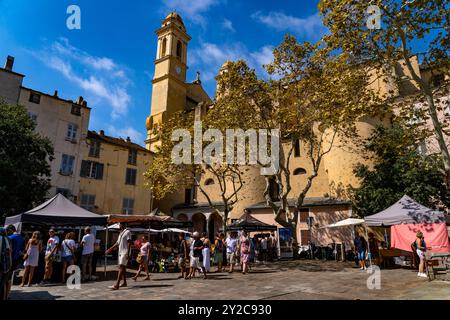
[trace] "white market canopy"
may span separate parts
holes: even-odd
[[[180,233],[191,234],[191,232],[184,230],[176,228],[169,228],[161,230],[161,232],[169,232]]]
[[[57,195],[36,207],[24,213],[14,216],[6,218],[5,225],[11,224],[16,225],[23,223],[38,224],[53,226],[79,226],[106,225],[107,218],[108,217],[93,213],[82,208],[77,205],[59,193]]]
[[[365,221],[364,219],[348,218],[349,219],[342,220],[335,223],[320,227],[320,229],[325,228],[331,228],[338,227],[349,226],[358,225],[364,223]]]
[[[405,194],[401,199],[386,209],[376,214],[365,217],[365,221],[368,226],[389,226],[403,224],[445,223],[445,217],[444,213],[426,207],[420,204]]]
[[[182,229],[174,228],[168,228],[160,230],[144,228],[129,228],[130,232],[143,233],[147,232],[154,233],[163,233],[165,232],[170,233],[168,232],[177,233],[183,233],[190,234],[190,232]],[[117,224],[110,225],[107,229],[110,231],[118,231],[120,228],[120,223],[115,223]],[[99,230],[104,230],[106,229],[103,227],[96,229]]]

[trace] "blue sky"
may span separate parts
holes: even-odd
[[[24,86],[48,93],[58,90],[61,98],[76,100],[81,94],[92,108],[90,124],[90,130],[105,130],[106,134],[124,137],[129,136],[139,144],[143,144],[146,135],[145,120],[150,112],[151,82],[153,76],[156,51],[156,37],[154,33],[166,15],[174,9],[182,16],[191,39],[188,49],[188,81],[194,80],[196,71],[200,71],[203,84],[210,96],[214,96],[215,86],[214,77],[225,60],[245,59],[261,76],[265,76],[262,65],[271,61],[273,47],[280,43],[285,33],[295,34],[301,40],[317,40],[325,32],[317,13],[317,0],[243,1],[219,0],[136,0],[130,1],[108,0],[32,0],[0,0],[0,62],[2,66],[7,55],[16,57],[14,70],[25,75]],[[69,30],[66,26],[68,5],[77,4],[81,10],[81,30]]]

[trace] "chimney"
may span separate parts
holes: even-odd
[[[8,55],[6,61],[4,69],[9,70],[7,71],[12,71],[14,63],[14,57]]]
[[[84,100],[85,99],[81,96],[80,95],[77,101],[77,104],[82,105],[82,104]]]
[[[58,90],[55,90],[54,93],[54,97],[58,97]]]
[[[100,130],[100,135],[103,136],[104,136],[104,130]]]

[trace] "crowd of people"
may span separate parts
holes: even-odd
[[[273,234],[267,235],[257,235],[251,238],[244,230],[239,236],[237,232],[230,232],[226,239],[224,233],[218,233],[212,242],[205,232],[201,234],[197,231],[192,234],[192,239],[187,238],[185,233],[179,233],[176,245],[172,248],[176,256],[175,262],[180,273],[179,278],[183,278],[187,280],[194,278],[197,272],[203,275],[203,279],[208,279],[208,275],[211,271],[211,262],[217,266],[216,272],[223,272],[225,264],[228,265],[228,273],[234,272],[235,266],[240,264],[240,271],[244,274],[249,272],[249,265],[251,261],[266,261],[277,258],[276,245],[277,240]],[[145,276],[144,280],[150,280],[150,274],[149,266],[154,252],[158,251],[157,245],[152,245],[147,236],[143,236],[139,241],[132,242],[132,235],[126,224],[120,223],[120,233],[116,241],[106,252],[108,255],[117,249],[118,253],[118,265],[119,269],[116,282],[110,289],[115,290],[127,286],[126,271],[127,266],[132,258],[132,250],[133,244],[139,251],[135,261],[138,263],[138,269],[135,275],[131,278],[136,282],[144,270]]]
[[[367,270],[367,260],[370,260],[372,264],[377,264],[379,257],[379,253],[380,243],[375,237],[373,233],[368,233],[368,242],[361,234],[357,233],[354,240],[355,261],[359,263],[360,270]],[[416,234],[416,239],[412,242],[411,246],[413,257],[412,266],[415,267],[415,262],[418,261],[418,277],[428,277],[425,271],[425,267],[426,262],[425,253],[427,251],[427,247],[425,242],[423,233],[419,230]]]
[[[131,278],[136,282],[144,271],[145,275],[144,280],[150,280],[151,271],[161,272],[155,266],[160,253],[167,252],[176,266],[175,270],[180,273],[178,278],[191,279],[195,277],[197,272],[207,279],[213,265],[217,266],[215,272],[224,272],[233,273],[238,265],[245,276],[250,270],[250,262],[257,263],[278,260],[277,239],[274,234],[257,234],[252,237],[245,231],[240,232],[218,233],[212,242],[206,233],[193,232],[191,239],[186,233],[179,233],[175,242],[168,241],[165,246],[150,241],[149,237],[145,235],[133,242],[133,236],[126,224],[120,223],[120,231],[117,240],[105,253],[109,254],[117,249],[119,270],[116,283],[109,288],[116,290],[127,285],[126,270],[132,260],[132,246],[139,251],[134,259],[138,265],[137,273]],[[55,278],[54,269],[55,263],[60,263],[61,267],[60,281],[65,284],[68,266],[77,264],[82,268],[82,281],[92,280],[95,273],[93,266],[93,257],[96,240],[89,227],[85,228],[81,241],[77,244],[75,240],[76,236],[74,232],[67,232],[60,238],[52,227],[48,232],[48,240],[43,244],[41,232],[35,230],[29,239],[25,240],[12,224],[0,229],[0,300],[7,298],[10,290],[14,273],[23,265],[23,273],[21,286],[31,286],[36,277],[36,269],[42,262],[45,266],[43,280],[38,284],[45,285]],[[366,259],[376,264],[379,254],[380,243],[375,237],[373,233],[368,233],[368,239],[357,233],[353,242],[355,259],[362,271],[367,269]],[[419,265],[418,277],[427,277],[425,270],[425,254],[427,247],[422,232],[417,232],[415,241],[411,245],[412,250],[416,255]]]
[[[21,287],[28,286],[29,288],[36,279],[36,270],[40,264],[44,264],[44,271],[43,280],[38,284],[43,285],[49,283],[54,275],[54,267],[55,263],[61,263],[61,282],[65,283],[68,267],[75,264],[80,264],[82,271],[82,280],[86,281],[92,279],[93,273],[92,262],[96,237],[92,235],[90,226],[84,229],[84,236],[78,245],[75,240],[75,232],[66,232],[62,241],[53,228],[49,230],[47,243],[43,243],[42,236],[39,231],[34,231],[29,239],[26,242],[22,235],[18,233],[14,225],[9,225],[4,229],[0,228],[0,278],[1,282],[0,291],[0,299],[7,299],[12,283],[13,276],[23,264],[23,273]],[[77,261],[77,256],[81,256],[81,261]]]

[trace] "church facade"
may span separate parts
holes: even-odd
[[[342,242],[351,246],[351,228],[319,229],[320,226],[336,222],[352,215],[351,203],[345,198],[345,189],[348,185],[357,186],[359,182],[352,172],[357,163],[371,164],[363,155],[357,143],[349,143],[338,138],[330,152],[324,158],[301,210],[297,232],[297,240],[303,245],[310,241],[324,246],[334,242]],[[199,104],[210,106],[215,104],[202,87],[199,77],[193,82],[186,82],[188,45],[191,39],[180,15],[172,11],[163,21],[160,28],[156,31],[157,39],[157,56],[155,62],[155,72],[152,84],[151,113],[146,122],[147,133],[146,148],[156,152],[159,141],[156,134],[167,119],[176,112],[183,110],[193,111]],[[178,190],[161,201],[155,201],[154,206],[181,220],[192,221],[194,230],[208,233],[211,238],[222,228],[222,213],[210,208],[204,195],[194,188]],[[265,177],[260,174],[260,167],[247,166],[244,171],[244,186],[238,195],[238,201],[232,209],[228,223],[240,217],[245,209],[249,209],[254,217],[269,224],[276,224],[271,208],[267,205],[263,194],[266,186]],[[382,94],[390,94],[399,99],[414,93],[417,88],[409,81],[399,83],[393,80],[407,74],[406,65],[399,63],[396,67],[382,74],[374,73],[373,89]],[[292,190],[290,194],[294,197],[302,191],[312,168],[304,146],[297,142],[290,164]],[[389,125],[390,117],[382,118],[362,118],[356,125],[359,135],[363,139],[369,137],[376,126],[381,124]],[[220,207],[220,193],[218,181],[214,181],[214,177],[205,173],[200,182],[212,200]],[[226,61],[218,72],[222,72],[226,65]],[[419,62],[415,61],[414,66],[419,69]],[[289,199],[294,208],[295,199]],[[290,142],[283,147],[290,148]]]

